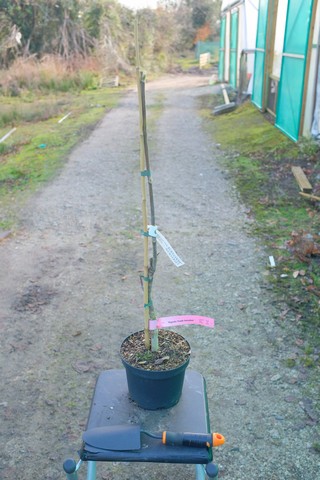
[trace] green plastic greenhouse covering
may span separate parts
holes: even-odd
[[[221,18],[220,37],[220,41],[219,56],[219,60],[218,75],[219,81],[224,81],[225,79],[224,71],[225,63],[225,38],[226,22],[226,18],[225,16]]]
[[[260,1],[257,30],[256,49],[255,55],[254,72],[253,88],[252,97],[252,101],[257,107],[261,109],[263,105],[263,98],[264,76],[265,62],[266,40],[267,25],[268,13],[268,0],[260,0]]]
[[[238,34],[238,11],[231,14],[231,26],[230,49],[230,61],[229,78],[229,82],[232,87],[236,88],[237,84],[237,54]]]
[[[198,41],[195,48],[195,56],[198,61],[201,53],[210,53],[213,57],[217,52],[218,54],[219,47],[219,43],[217,42],[208,42]]]
[[[313,4],[313,0],[288,0],[288,6],[285,35],[280,80],[276,113],[276,126],[294,140],[298,140],[299,137],[305,78],[306,61],[311,19]]]

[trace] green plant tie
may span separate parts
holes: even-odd
[[[142,230],[141,229],[141,234],[146,237],[149,237],[149,235],[150,237],[149,232],[146,232]]]
[[[146,304],[144,304],[144,308],[152,307],[153,306],[153,302],[152,301]]]
[[[150,177],[151,175],[151,171],[149,170],[143,170],[145,171],[141,171],[141,176],[146,177]]]

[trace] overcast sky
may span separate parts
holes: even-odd
[[[118,0],[119,2],[127,7],[134,9],[144,8],[148,7],[151,8],[155,8],[157,5],[157,0]]]

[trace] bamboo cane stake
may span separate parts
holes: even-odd
[[[147,204],[146,185],[145,176],[141,175],[142,212],[143,227],[144,263],[143,273],[144,275],[143,285],[144,311],[144,321],[145,343],[145,348],[150,349],[150,341],[149,320],[150,316],[149,307],[149,296],[148,277],[149,273],[148,254],[148,237]],[[135,36],[136,58],[136,68],[137,82],[139,106],[140,145],[140,172],[145,172],[146,168],[144,149],[143,126],[143,111],[141,96],[141,86],[143,78],[143,73],[140,69],[140,60],[138,34],[138,17],[135,18]]]
[[[146,176],[149,194],[150,214],[151,225],[156,225],[155,214],[155,210],[151,172],[147,136],[146,104],[145,99],[145,77],[141,78],[141,92],[142,114],[143,136],[143,150],[146,169],[148,172],[148,176]],[[152,299],[152,295],[153,277],[156,269],[157,259],[157,242],[155,237],[152,237],[152,258],[150,259],[148,271],[148,287],[149,309],[149,315],[150,319],[155,320],[156,318],[155,311]],[[158,329],[152,330],[151,339],[151,347],[152,351],[157,351],[159,347],[158,338]]]

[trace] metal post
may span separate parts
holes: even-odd
[[[197,464],[196,465],[196,480],[205,480],[205,470],[203,465]]]
[[[94,461],[89,461],[88,460],[87,480],[96,480],[96,462]]]

